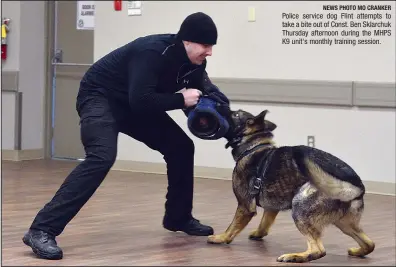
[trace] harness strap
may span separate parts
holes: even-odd
[[[251,190],[251,194],[255,197],[257,205],[259,202],[259,198],[260,192],[262,188],[263,180],[264,180],[269,166],[272,160],[273,155],[276,150],[277,149],[271,149],[260,161],[257,168],[257,174],[255,179],[253,182],[253,187]]]

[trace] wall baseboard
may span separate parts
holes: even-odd
[[[44,149],[28,149],[24,150],[2,150],[2,154],[1,156],[2,160],[11,161],[35,160],[40,159],[44,159]]]
[[[126,171],[135,172],[149,173],[156,174],[166,174],[166,165],[163,163],[145,162],[122,160],[116,160],[115,164],[113,165],[112,170]],[[195,166],[194,171],[195,177],[205,178],[220,179],[231,180],[232,174],[232,169],[224,168],[209,167],[199,166]]]
[[[166,175],[166,166],[164,163],[142,162],[122,160],[116,160],[115,164],[113,165],[112,170],[145,173],[159,174]],[[194,171],[195,177],[200,178],[216,179],[227,180],[231,180],[232,174],[232,169],[224,168],[206,167],[200,166],[196,166]],[[396,196],[395,183],[386,182],[370,181],[363,181],[366,187],[366,193],[376,194]]]

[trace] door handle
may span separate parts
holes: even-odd
[[[63,50],[61,49],[56,49],[54,55],[52,62],[55,63],[62,63],[63,61]]]
[[[92,64],[86,63],[71,63],[53,62],[52,65],[59,66],[92,66]]]
[[[63,50],[61,49],[56,49],[54,55],[52,62],[52,65],[61,66],[90,66],[93,64],[83,63],[64,63],[63,60]]]

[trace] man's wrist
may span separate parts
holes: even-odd
[[[181,109],[187,108],[186,105],[184,96],[181,92],[177,92],[175,95],[179,98],[179,104]]]

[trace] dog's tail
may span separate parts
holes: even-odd
[[[360,198],[365,194],[365,188],[360,178],[353,170],[350,166],[336,157],[330,154],[320,150],[305,146],[298,146],[293,149],[294,158],[301,172],[321,191],[331,198],[343,201],[349,201]]]

